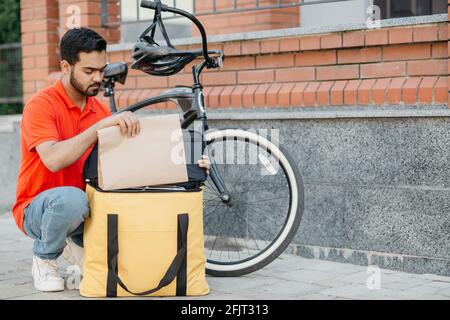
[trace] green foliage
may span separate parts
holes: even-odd
[[[20,0],[0,0],[0,44],[3,43],[20,42]]]
[[[0,44],[9,43],[20,42],[20,0],[0,0]],[[2,97],[7,97],[8,95],[21,96],[21,77],[20,64],[19,68],[13,68],[10,59],[8,59],[4,52],[0,57],[0,92]],[[6,104],[0,104],[0,115],[11,114],[17,114],[22,113],[23,105],[20,103],[10,103]],[[18,71],[18,76],[13,76],[12,72],[17,73]],[[15,63],[20,63],[20,61]]]
[[[0,115],[18,114],[22,113],[23,105],[21,104],[0,104]]]

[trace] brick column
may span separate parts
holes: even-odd
[[[102,0],[21,0],[21,17],[23,81],[24,103],[31,95],[54,82],[60,75],[59,42],[61,37],[69,27],[83,26],[91,28],[99,32],[110,44],[120,41],[119,8],[118,0],[106,0],[108,10],[107,25],[102,22]]]
[[[197,0],[195,3],[195,11],[197,14],[206,13],[212,13],[210,14],[198,17],[204,26],[208,35],[219,34],[225,34],[256,31],[300,27],[300,7],[296,6],[284,8],[276,8],[264,10],[258,10],[242,12],[218,14],[213,13],[213,1],[207,0]],[[225,0],[223,1],[216,1],[216,11],[231,10],[234,8],[233,0]],[[255,8],[256,4],[255,0],[237,0],[236,5],[237,9],[251,8]],[[279,1],[276,0],[259,0],[259,7],[275,6]],[[197,27],[193,26],[193,34],[198,35]]]
[[[21,22],[22,44],[23,87],[24,97],[23,96],[24,103],[34,93],[46,85],[46,81],[47,77],[50,73],[59,69],[59,59],[57,50],[59,39],[57,30],[58,26],[58,7],[57,0],[36,0],[32,1],[26,0],[21,0]]]
[[[102,21],[102,0],[59,0],[59,9],[60,31],[62,35],[69,28],[80,26],[91,28],[100,34],[106,39],[108,43],[120,42],[119,8],[119,1],[115,0],[106,0],[105,3],[107,7],[107,18]]]

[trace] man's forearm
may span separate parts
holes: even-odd
[[[60,141],[51,146],[51,149],[49,153],[50,159],[50,163],[53,164],[52,168],[54,172],[58,171],[72,164],[78,160],[86,151],[89,147],[97,141],[97,131],[100,126],[100,122],[95,124],[79,134],[71,138],[66,140]]]
[[[120,112],[114,115],[104,118],[81,133],[74,137],[60,142],[44,143],[40,144],[36,148],[42,160],[48,169],[54,172],[56,172],[72,164],[80,158],[92,144],[94,144],[98,140],[97,131],[100,129],[113,126],[119,126],[122,134],[130,137],[139,133],[140,129],[139,122],[129,110],[125,112]]]

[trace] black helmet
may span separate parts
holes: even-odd
[[[134,46],[132,50],[132,61],[131,68],[140,70],[146,73],[158,76],[169,76],[177,73],[186,66],[186,65],[198,56],[193,52],[183,52],[179,51],[172,46],[160,46],[156,43],[151,43],[146,40],[141,38]]]
[[[132,49],[132,61],[131,68],[140,70],[151,75],[162,76],[167,76],[175,74],[185,67],[190,62],[195,59],[198,55],[196,51],[179,51],[172,46],[162,21],[161,12],[161,2],[156,0],[155,15],[152,23],[140,36],[137,42]],[[155,42],[154,37],[157,25],[158,26],[167,44],[166,46],[161,46]],[[147,34],[151,31],[150,35]]]

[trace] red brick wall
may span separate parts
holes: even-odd
[[[300,6],[294,6],[285,8],[249,11],[233,13],[227,13],[215,15],[201,15],[198,17],[207,31],[209,35],[222,34],[226,33],[229,34],[234,33],[276,29],[300,27]],[[213,12],[213,0],[197,0],[195,3],[195,12],[199,14]],[[236,0],[236,9],[254,9],[256,6],[256,0]],[[216,1],[216,11],[230,10],[234,9],[233,0],[223,0],[221,1]],[[276,0],[259,0],[260,7],[265,7],[274,6],[279,2]],[[198,35],[196,27],[193,27],[194,35]]]
[[[210,48],[223,49],[226,54],[225,67],[221,70],[205,70],[202,79],[206,95],[206,101],[211,108],[309,107],[318,106],[406,104],[441,104],[449,101],[447,76],[449,72],[448,62],[449,42],[447,21],[433,24],[354,31],[259,40],[246,40],[211,44]],[[22,37],[23,51],[24,101],[38,90],[58,77],[59,63],[57,46],[59,39],[60,28],[64,28],[67,18],[64,5],[77,3],[82,10],[81,24],[95,29],[104,34],[111,43],[118,39],[118,29],[102,27],[98,12],[100,0],[37,0],[22,2]],[[117,85],[117,98],[120,108],[147,97],[155,95],[175,85],[192,85],[191,65],[178,74],[170,77],[152,77],[136,70],[130,70],[126,86]],[[109,52],[109,61],[130,61],[130,52]],[[119,11],[114,5],[114,1],[110,0],[112,17]],[[171,104],[161,104],[159,108],[174,108]]]
[[[120,41],[120,29],[118,26],[119,22],[120,8],[117,0],[108,0],[108,25],[112,25],[114,27],[107,27],[102,24],[101,9],[101,0],[58,0],[59,6],[59,16],[61,29],[61,33],[64,33],[68,28],[67,21],[70,25],[70,20],[71,12],[69,6],[77,6],[80,8],[81,20],[81,26],[85,26],[94,30],[100,34],[110,43],[116,43]]]
[[[218,71],[206,70],[202,78],[206,94],[206,100],[210,108],[299,107],[354,105],[415,104],[440,104],[447,103],[448,46],[447,23],[411,26],[362,31],[353,31],[297,37],[247,41],[237,41],[212,45],[216,48],[224,50],[227,56],[223,70]],[[176,85],[190,85],[192,81],[190,65],[183,72],[168,78],[151,77],[132,69],[127,85],[118,93],[120,107],[128,105],[148,95],[153,95]],[[129,52],[116,52],[109,55],[112,61],[129,60]]]
[[[45,86],[47,77],[50,73],[59,69],[59,60],[57,56],[57,48],[59,39],[58,32],[59,17],[58,12],[58,4],[56,0],[43,0],[27,1],[21,0],[21,7],[22,57],[23,77],[23,91],[25,100],[32,94]]]
[[[69,5],[76,6],[79,10],[79,19],[80,25],[92,28],[101,34],[111,43],[120,41],[120,30],[117,26],[118,21],[119,7],[116,0],[108,0],[108,18],[110,23],[116,23],[115,27],[106,27],[101,25],[101,0],[21,0],[21,18],[22,48],[23,58],[22,62],[23,70],[23,82],[24,102],[33,94],[46,86],[57,78],[57,73],[60,69],[58,44],[60,40],[60,36],[67,30],[67,26],[79,22],[70,18],[77,12],[67,10]]]

